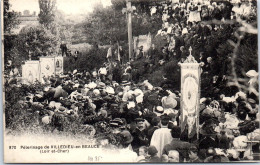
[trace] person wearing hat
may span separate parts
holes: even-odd
[[[148,147],[148,154],[150,157],[148,160],[148,162],[158,162],[156,163],[160,162],[160,159],[157,155],[158,151],[155,146],[152,145]]]
[[[110,124],[111,128],[113,128],[112,132],[116,134],[121,132],[121,128],[123,124],[123,122],[120,118],[116,118],[112,120],[111,119]],[[132,138],[132,135],[131,136]],[[132,143],[132,140],[131,141]]]
[[[51,119],[51,123],[50,123],[52,127],[52,133],[56,128],[59,131],[63,131],[65,127],[67,120],[65,111],[67,110],[65,108],[61,106],[58,110],[59,111],[55,111]]]
[[[159,117],[163,115],[164,111],[163,107],[161,106],[157,106],[154,111],[155,114]]]
[[[216,140],[216,132],[211,128],[213,127],[206,127],[204,132],[203,130],[201,133],[203,135],[201,141],[200,139],[199,148],[202,149],[206,149],[211,147],[216,148],[218,147],[218,142]]]
[[[196,148],[195,145],[181,140],[180,141],[181,129],[179,126],[173,126],[172,130],[171,128],[171,133],[172,139],[169,143],[164,146],[162,153],[163,154],[169,155],[169,151],[173,150],[177,150],[180,154],[179,155],[179,161],[182,162],[185,160],[183,159],[189,159],[188,152],[191,148]]]
[[[133,141],[133,138],[130,132],[126,130],[123,131],[119,133],[121,135],[122,139],[120,144],[121,148],[119,151],[119,154],[117,158],[122,158],[122,162],[130,162],[132,163],[137,161],[137,157],[138,157],[135,151],[134,153],[131,146],[131,142]]]
[[[161,128],[154,131],[153,135],[151,139],[150,145],[154,145],[158,151],[158,156],[161,157],[163,152],[163,148],[164,146],[172,141],[171,131],[168,127],[169,120],[170,120],[169,116],[165,115],[161,116]]]
[[[132,143],[131,143],[134,150],[141,146],[147,146],[149,144],[149,140],[146,132],[145,121],[143,118],[136,118],[135,121],[136,122],[136,126],[132,132],[132,134],[134,138]]]
[[[144,57],[143,46],[140,46],[139,49],[138,56],[137,54],[136,60],[139,60],[143,58]]]
[[[169,95],[168,96],[164,96],[161,101],[162,102],[162,106],[164,109],[168,109],[170,108],[174,109],[177,105],[177,102],[175,98],[176,98],[176,95],[173,93],[169,91]]]
[[[150,141],[154,132],[156,130],[160,128],[159,125],[161,119],[159,118],[161,117],[154,117],[151,122],[151,126],[148,128],[147,133],[148,139],[150,139],[149,141]]]

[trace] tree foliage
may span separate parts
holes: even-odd
[[[39,16],[39,23],[43,25],[48,29],[50,28],[52,23],[54,20],[55,16],[55,12],[56,0],[39,0],[39,4],[40,12],[38,16]]]
[[[40,25],[36,26],[26,27],[24,27],[18,35],[14,41],[14,46],[10,53],[12,61],[13,61],[14,65],[20,66],[24,61],[29,59],[29,53],[31,56],[33,61],[34,60],[38,60],[40,56],[43,56],[52,54],[56,51],[57,39],[50,31]]]
[[[4,0],[3,4],[4,3],[3,9],[4,9],[3,17],[4,15],[4,33],[7,34],[5,33],[10,33],[12,29],[16,27],[19,23],[18,18],[17,20],[18,14],[19,13],[12,11],[10,11],[10,5],[9,0]]]
[[[102,9],[97,8],[96,7],[92,14],[90,14],[83,25],[87,36],[90,43],[107,44],[111,41],[115,42],[120,40],[121,41],[126,40],[127,38],[127,25],[125,17],[121,12],[115,10],[114,11],[112,7],[107,7],[109,8],[100,8]]]
[[[119,41],[127,43],[128,38],[127,34],[128,30],[127,23],[127,15],[122,10],[126,7],[126,3],[123,1],[112,0],[112,6],[105,8],[95,8],[92,14],[89,15],[82,25],[84,27],[86,36],[87,36],[88,42],[92,43],[107,44],[111,41],[115,43]],[[145,35],[149,33],[154,34],[159,30],[162,24],[161,15],[150,16],[150,12],[145,12],[147,7],[149,7],[149,2],[146,2],[145,5],[139,4],[139,6],[137,2],[136,6],[137,10],[134,10],[132,16],[132,30],[133,36]]]
[[[93,48],[88,51],[89,52],[84,52],[80,53],[77,59],[75,59],[72,57],[65,57],[64,62],[64,72],[72,71],[76,69],[79,71],[90,71],[94,69],[95,68],[100,68],[106,60],[106,56],[107,50],[102,48],[96,49]]]

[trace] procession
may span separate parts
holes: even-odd
[[[257,5],[255,1],[247,0],[243,1],[231,0],[226,1],[188,0],[162,0],[154,1],[132,0],[123,1],[111,0],[111,6],[104,7],[104,1],[96,6],[85,22],[76,24],[73,30],[65,28],[65,21],[60,24],[56,22],[48,24],[42,18],[45,14],[40,12],[37,25],[27,25],[22,27],[18,34],[11,33],[12,27],[6,30],[4,41],[3,100],[4,123],[6,135],[16,136],[25,133],[40,135],[65,135],[77,137],[84,137],[94,141],[94,145],[83,145],[87,148],[104,148],[118,151],[119,156],[115,158],[114,162],[151,163],[173,162],[187,163],[256,162],[260,160],[260,131],[259,126],[260,118],[259,107],[257,34]],[[39,0],[39,7],[52,4],[54,11],[56,1],[48,0]],[[83,27],[87,29],[71,34],[70,43],[67,38],[69,32],[73,32]],[[90,46],[80,46],[85,35]],[[20,18],[33,19],[38,16],[20,16]],[[59,32],[59,40],[53,36]],[[53,27],[60,28],[56,33]],[[3,2],[10,5],[8,0]],[[6,14],[12,12],[7,9]],[[103,3],[102,10],[99,5]]]

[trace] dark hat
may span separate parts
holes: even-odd
[[[242,120],[246,120],[245,119],[247,115],[247,111],[244,109],[240,109],[237,113],[237,115],[238,119]]]
[[[59,107],[59,111],[65,111],[67,109],[65,107],[61,106]]]
[[[254,99],[250,98],[248,98],[248,102],[252,104],[255,104],[256,102]]]
[[[149,155],[151,155],[152,156],[157,154],[158,152],[158,151],[155,146],[151,145],[153,146],[148,147],[148,151],[147,149]]]
[[[168,114],[162,114],[164,115],[160,116],[161,120],[168,120],[169,121],[170,120],[170,116],[166,115]]]
[[[131,82],[126,81],[122,81],[121,85],[125,86],[130,85],[131,85]]]
[[[136,118],[135,121],[138,122],[143,122],[146,121],[142,118]]]
[[[133,138],[129,131],[125,130],[120,133],[122,136],[122,140],[124,144],[130,144],[133,140]]]
[[[123,121],[119,118],[116,118],[110,121],[110,126],[115,127],[121,127],[123,125]]]
[[[118,123],[111,121],[110,124],[111,127],[120,127]]]
[[[112,120],[114,122],[119,124],[120,125],[124,124],[123,123],[122,119],[118,118],[116,118]]]
[[[158,116],[154,117],[151,121],[151,124],[155,126],[159,124],[161,119],[159,118],[161,117],[156,117]]]

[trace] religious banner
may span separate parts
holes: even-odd
[[[55,75],[55,58],[53,57],[41,57],[40,60],[40,72],[41,70],[40,78],[41,82],[43,82],[43,78],[48,78],[52,76],[53,75]]]
[[[182,133],[186,134],[188,135],[188,139],[193,139],[198,138],[199,124],[199,114],[200,86],[200,65],[194,58],[190,52],[190,54],[184,62],[185,63],[180,63],[181,69],[181,121],[181,127]],[[188,131],[184,133],[183,131]],[[191,53],[191,49],[190,47],[190,51]]]
[[[143,46],[143,51],[146,52],[150,49],[151,45],[151,42],[152,38],[150,33],[147,35],[140,35],[137,37],[133,37],[134,39],[134,52],[138,53],[140,47]]]
[[[22,76],[25,84],[26,83],[34,83],[37,79],[39,82],[40,76],[40,70],[39,61],[26,61],[24,65],[22,65]]]
[[[55,57],[55,74],[58,75],[61,73],[63,73],[63,57],[59,56],[60,57]]]

